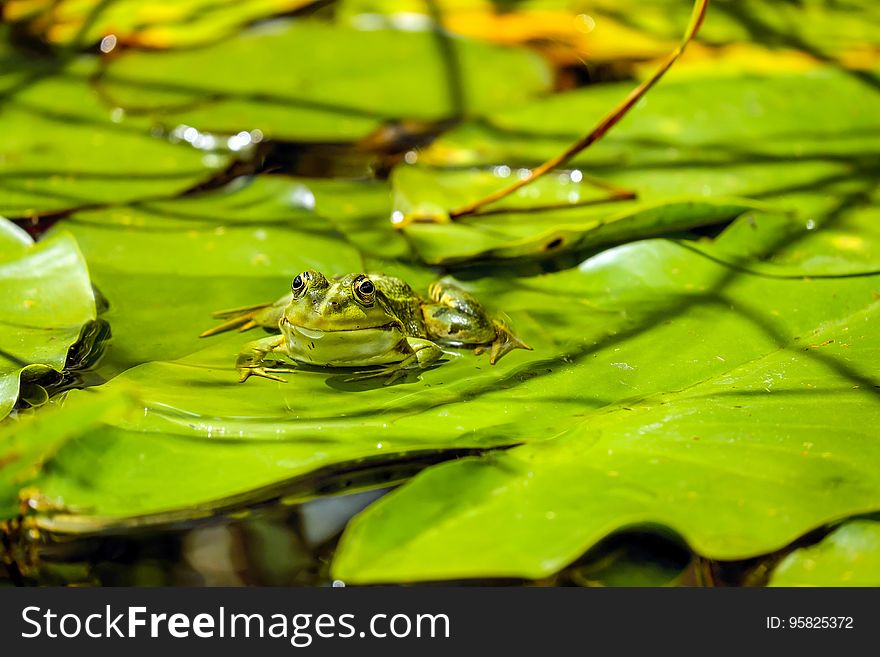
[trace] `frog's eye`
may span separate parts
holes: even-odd
[[[372,304],[375,298],[375,286],[369,279],[364,276],[361,276],[356,279],[353,286],[354,291],[359,301],[365,304]]]
[[[308,272],[304,272],[296,276],[293,280],[291,286],[292,291],[296,294],[300,293],[305,289],[307,281],[309,280],[310,276]]]

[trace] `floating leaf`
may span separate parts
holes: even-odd
[[[864,182],[873,175],[880,113],[880,94],[868,93],[857,79],[830,68],[812,74],[663,81],[608,134],[574,160],[588,174],[637,192],[644,200],[676,194],[733,195],[791,202],[804,198],[813,203],[832,190],[848,191],[864,189]],[[576,139],[632,88],[630,83],[595,86],[542,100],[462,126],[443,135],[418,157],[425,164],[448,165],[530,167],[555,155]],[[825,200],[824,207],[833,207],[834,197]]]
[[[373,505],[350,524],[335,560],[334,576],[353,582],[426,580],[500,576],[540,578],[560,569],[610,532],[637,524],[660,524],[680,534],[699,553],[713,559],[741,559],[776,550],[807,531],[835,519],[880,508],[880,454],[867,429],[880,420],[876,378],[880,306],[875,299],[880,276],[818,279],[775,279],[740,273],[703,258],[685,245],[648,241],[613,249],[585,262],[580,270],[591,306],[622,311],[634,323],[589,339],[566,357],[570,362],[541,377],[545,387],[577,400],[579,423],[545,442],[434,467]],[[582,331],[597,330],[574,306],[559,297],[558,303]],[[842,426],[826,408],[844,409],[852,421]]]
[[[175,145],[151,135],[146,123],[126,120],[122,112],[103,105],[88,85],[88,78],[94,70],[94,61],[85,57],[62,68],[47,61],[29,61],[20,56],[13,56],[9,67],[0,72],[0,117],[3,139],[0,149],[0,213],[13,217],[25,217],[101,203],[122,202],[153,195],[179,192],[206,178],[226,161],[223,156],[206,154],[186,145]]]
[[[612,132],[575,159],[574,167],[611,185],[637,192],[640,203],[657,204],[684,197],[723,198],[745,196],[789,214],[795,232],[824,225],[849,234],[845,224],[872,225],[878,168],[876,154],[880,141],[880,94],[869,93],[855,77],[828,68],[806,76],[780,75],[734,79],[670,80],[658,86]],[[628,92],[631,85],[600,85],[536,102],[479,122],[468,123],[445,134],[419,155],[419,163],[440,166],[491,166],[514,170],[531,167],[560,152]],[[429,234],[435,242],[450,233],[443,258],[474,256],[475,249],[462,241],[461,229],[452,224],[439,227],[413,227]],[[539,216],[515,218],[469,217],[466,223],[496,231],[495,221],[506,224],[501,231],[527,231],[532,221],[535,238],[547,231]],[[869,269],[873,260],[869,228],[859,248],[851,249]],[[780,262],[801,261],[802,257],[781,244],[771,257]],[[481,190],[462,187],[455,192],[476,201]],[[468,232],[472,239],[489,239],[476,229]],[[854,266],[855,260],[843,258],[835,266]],[[826,239],[835,240],[833,232],[826,232]]]
[[[268,138],[316,141],[353,141],[364,137],[387,121],[402,119],[438,121],[463,115],[477,115],[519,103],[549,88],[549,74],[543,61],[529,51],[498,47],[439,34],[385,30],[359,31],[303,21],[238,35],[213,46],[176,52],[129,52],[111,61],[99,82],[105,94],[124,109],[148,114],[169,125],[185,124],[212,132],[231,134],[259,128]]]
[[[509,167],[497,167],[495,171],[432,171],[406,166],[396,170],[393,181],[397,219],[417,218],[403,229],[412,245],[423,261],[429,264],[451,265],[475,261],[550,257],[566,251],[594,250],[630,240],[677,232],[730,220],[756,207],[756,203],[741,199],[715,199],[698,197],[650,203],[628,202],[595,202],[608,197],[608,192],[582,181],[581,171],[562,172],[539,179],[481,213],[442,223],[418,222],[418,217],[441,217],[450,210],[506,185],[504,178],[511,175]],[[497,168],[505,175],[499,180]]]
[[[79,339],[85,325],[95,319],[95,302],[86,265],[73,237],[62,232],[33,246],[28,236],[0,217],[0,304],[0,419],[7,417],[20,396],[33,405],[42,404],[48,396],[45,386],[56,382],[67,361],[70,349]]]
[[[770,586],[880,586],[880,522],[865,519],[846,522],[816,545],[796,550],[784,558],[774,570],[770,582]]]
[[[51,458],[64,443],[73,438],[86,434],[102,421],[124,413],[133,406],[130,396],[124,392],[87,396],[76,409],[62,409],[58,407],[46,410],[32,416],[19,418],[0,427],[0,521],[12,518],[19,514],[19,493],[23,487],[37,478],[44,463]],[[36,506],[41,500],[33,500]]]

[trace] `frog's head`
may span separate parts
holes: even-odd
[[[279,326],[287,340],[288,352],[296,359],[319,364],[353,365],[368,362],[378,355],[393,349],[405,336],[400,320],[389,312],[373,282],[364,274],[350,274],[330,280],[315,270],[307,270],[296,276],[290,285],[294,296],[286,309]]]

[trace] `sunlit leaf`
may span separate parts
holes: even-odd
[[[150,134],[148,123],[125,120],[123,113],[103,104],[89,87],[88,77],[94,70],[94,62],[85,58],[63,67],[48,61],[29,61],[16,54],[0,72],[0,135],[0,212],[11,217],[21,217],[108,202],[121,202],[159,194],[170,194],[181,191],[206,178],[227,160],[221,155],[209,155],[185,145],[173,144]]]
[[[547,89],[550,80],[546,65],[534,53],[426,32],[403,32],[390,30],[358,31],[305,20],[241,34],[213,46],[175,52],[131,52],[114,59],[101,77],[100,88],[114,102],[128,111],[144,113],[171,126],[186,124],[206,131],[232,134],[257,128],[269,137],[288,140],[337,141],[361,139],[386,122],[397,119],[436,121],[466,115],[477,115],[519,103]]]
[[[407,167],[396,169],[394,179],[396,220],[417,219],[403,229],[416,252],[427,264],[454,264],[471,261],[537,258],[554,256],[562,252],[594,249],[636,239],[681,231],[731,220],[758,205],[745,199],[680,198],[661,203],[601,201],[610,193],[584,181],[579,170],[545,176],[478,214],[438,223],[417,221],[419,217],[442,218],[448,211],[509,184],[510,167],[497,167],[492,171],[443,172]]]
[[[611,64],[622,69],[627,63],[662,57],[673,48],[688,17],[690,3],[677,0],[526,0],[510,5],[489,0],[440,0],[428,3],[421,0],[342,0],[339,18],[354,25],[422,26],[438,22],[451,31],[471,37],[504,43],[529,43],[541,49],[562,65],[589,67],[598,64]],[[831,58],[856,66],[876,60],[875,46],[880,13],[874,3],[857,0],[834,2],[819,0],[805,3],[767,2],[760,0],[715,0],[696,43],[678,70],[699,67],[716,71],[725,68],[736,70],[781,70],[794,63],[799,69]]]
[[[609,134],[575,159],[573,166],[587,175],[635,192],[640,202],[654,204],[691,196],[715,199],[744,196],[788,214],[793,230],[824,225],[831,231],[823,233],[829,245],[842,234],[850,235],[854,227],[867,232],[859,239],[841,242],[855,258],[837,259],[835,272],[844,266],[876,268],[877,261],[870,236],[876,234],[875,202],[878,167],[876,153],[880,140],[880,94],[869,92],[857,78],[829,69],[802,76],[789,75],[662,82]],[[419,155],[420,163],[447,167],[478,166],[511,169],[530,168],[562,151],[630,90],[631,84],[593,87],[543,100],[480,122],[468,123],[445,134]],[[508,237],[495,237],[496,222],[504,224],[500,231],[533,231],[534,239],[549,230],[537,216],[467,218],[460,223],[475,226],[466,233],[484,249],[503,244]],[[439,242],[447,231],[444,259],[474,257],[479,249],[462,240],[463,229],[453,224],[419,229]],[[781,263],[805,261],[805,253],[794,254],[783,244],[768,256]],[[474,201],[481,197],[482,189],[457,188],[456,195]],[[804,264],[831,267],[835,249],[825,248],[828,257]],[[614,213],[613,203],[600,211]]]
[[[549,362],[544,386],[577,399],[579,424],[561,431],[553,440],[432,468],[358,516],[348,529],[335,562],[335,576],[355,582],[395,581],[495,576],[542,577],[560,569],[613,530],[646,523],[663,525],[680,534],[697,552],[714,559],[740,559],[776,550],[800,535],[835,518],[880,508],[880,453],[869,429],[880,419],[876,372],[880,347],[875,327],[880,309],[875,297],[880,277],[809,279],[765,278],[728,269],[681,245],[651,240],[615,249],[587,261],[581,268],[583,297],[596,307],[625,312],[629,323],[590,339],[567,356],[573,364],[556,368]],[[573,328],[593,332],[597,321],[559,297]],[[842,425],[828,409],[829,404],[852,420]],[[546,321],[547,331],[565,330],[561,324]]]

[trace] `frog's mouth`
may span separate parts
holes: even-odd
[[[326,329],[316,329],[293,324],[286,318],[282,318],[284,322],[295,331],[312,340],[319,339],[328,334],[350,333],[354,333],[362,331],[390,331],[398,326],[394,323],[389,323],[381,325],[371,326],[365,326],[356,328]]]

